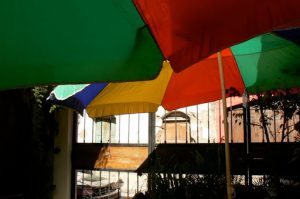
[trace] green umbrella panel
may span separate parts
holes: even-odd
[[[50,0],[37,1],[33,0],[22,1],[2,0],[0,6],[0,90],[47,84],[89,83],[103,81],[126,81],[154,79],[160,71],[162,59],[160,51],[147,28],[138,13],[131,0],[93,0],[89,1],[83,0],[62,1]]]

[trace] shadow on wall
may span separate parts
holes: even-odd
[[[0,177],[1,181],[0,194],[0,198],[17,198],[32,199],[51,198],[51,191],[56,187],[52,184],[53,168],[53,157],[54,129],[50,130],[49,127],[54,119],[50,119],[49,109],[38,108],[31,89],[26,89],[22,90],[1,91],[0,94],[0,156],[1,160],[0,169]]]
[[[1,159],[0,170],[0,178],[2,179],[2,183],[0,191],[0,197],[11,196],[18,196],[23,197],[26,193],[26,186],[28,186],[27,180],[33,181],[31,180],[29,175],[30,172],[26,172],[29,168],[29,157],[28,156],[30,148],[29,144],[30,138],[31,124],[29,107],[25,102],[24,96],[22,91],[15,90],[11,91],[4,91],[0,92],[0,108],[1,112],[0,117],[0,155]]]

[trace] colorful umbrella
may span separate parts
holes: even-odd
[[[153,79],[157,76],[161,68],[162,56],[159,49],[131,0],[113,0],[89,1],[81,0],[69,1],[63,0],[59,1],[47,0],[38,1],[34,0],[19,1],[3,0],[0,3],[0,90],[46,84],[84,83],[100,81],[125,81]]]
[[[171,63],[172,67],[175,71],[180,71],[188,67],[202,59],[227,47],[234,45],[258,35],[272,31],[277,28],[294,25],[300,22],[300,14],[299,10],[300,4],[299,0],[208,0],[137,0],[133,0],[145,22],[149,27],[164,55]]]
[[[90,1],[78,0],[70,2],[65,0],[59,1],[46,0],[40,1],[33,0],[21,1],[1,0],[0,5],[0,22],[1,26],[0,35],[0,90],[46,84],[83,83],[101,81],[126,81],[152,79],[157,75],[160,69],[162,57],[160,52],[133,4],[132,0],[116,0]],[[175,71],[180,70],[217,51],[258,34],[283,26],[289,26],[299,20],[299,0],[249,0],[245,1],[233,0],[221,1],[201,0],[189,0],[185,1],[177,0],[135,0],[134,2],[144,20],[150,28],[166,58],[170,60]]]
[[[155,80],[134,82],[118,83],[101,83],[77,85],[58,86],[52,93],[48,101],[70,107],[81,113],[85,108],[90,117],[99,117],[107,115],[131,113],[144,112],[155,112],[160,104],[169,111],[178,108],[217,100],[221,98],[221,94],[220,81],[218,69],[217,55],[213,55],[208,58],[198,63],[179,73],[174,73],[171,68],[168,62],[165,62],[162,70],[159,75]],[[232,95],[240,95],[246,90],[250,94],[277,89],[283,89],[300,86],[300,46],[292,42],[282,38],[274,34],[271,33],[256,37],[245,42],[222,51],[222,56],[227,96]]]

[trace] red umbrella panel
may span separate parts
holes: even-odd
[[[229,47],[263,33],[269,32],[279,28],[288,27],[299,25],[300,15],[299,9],[300,5],[300,0],[236,0],[165,0],[133,0],[145,22],[149,27],[164,55],[170,62],[175,72],[181,71],[202,59],[225,48]]]

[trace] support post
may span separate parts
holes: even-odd
[[[149,113],[148,128],[148,153],[150,156],[150,154],[155,148],[155,128],[156,114],[155,112],[153,113]],[[152,188],[153,184],[153,180],[154,174],[151,170],[148,174],[148,191],[151,193]]]
[[[219,52],[217,53],[218,57],[218,64],[220,76],[221,89],[222,93],[223,111],[224,124],[225,140],[225,159],[226,171],[226,175],[227,195],[227,199],[232,199],[232,189],[231,170],[230,158],[229,141],[229,133],[227,115],[227,111],[226,96],[225,85],[223,69],[222,61],[222,57],[221,52]]]
[[[148,138],[149,142],[148,153],[150,154],[155,148],[155,114],[157,113],[153,112],[155,113],[149,113],[149,120],[148,125],[149,123],[148,132],[149,130],[148,134]]]
[[[252,181],[251,166],[252,159],[251,154],[251,138],[250,113],[250,107],[248,101],[249,103],[249,97],[246,91],[245,91],[243,95],[243,113],[244,139],[245,148],[246,156],[246,172],[245,179],[246,185],[248,185],[251,189],[252,185]]]

